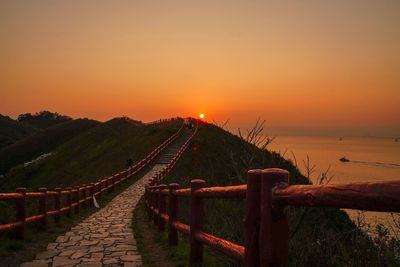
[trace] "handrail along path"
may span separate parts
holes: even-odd
[[[396,181],[371,183],[358,183],[335,185],[289,185],[289,172],[283,169],[272,168],[249,170],[247,176],[247,184],[232,186],[205,187],[205,181],[197,179],[191,181],[191,188],[179,188],[179,184],[173,183],[166,185],[161,183],[161,177],[155,177],[146,185],[145,198],[145,207],[149,217],[158,227],[160,231],[165,229],[164,224],[168,224],[169,245],[178,245],[178,231],[189,237],[190,245],[189,265],[198,265],[203,263],[203,244],[233,259],[246,266],[285,266],[288,261],[289,233],[289,224],[283,209],[288,206],[329,207],[365,210],[370,211],[400,212],[400,180]],[[203,217],[205,213],[203,199],[217,199],[244,199],[246,206],[243,216],[244,245],[239,245],[224,239],[212,235],[203,231]],[[190,206],[189,225],[179,221],[179,205],[178,198],[188,199]]]

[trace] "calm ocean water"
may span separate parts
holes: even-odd
[[[387,138],[366,138],[344,137],[342,141],[334,137],[317,137],[295,136],[278,136],[268,148],[285,155],[285,158],[293,160],[293,154],[295,155],[299,169],[305,174],[305,169],[303,161],[309,157],[311,165],[315,165],[315,170],[311,177],[313,181],[323,172],[330,167],[329,173],[334,176],[330,183],[333,184],[357,182],[371,182],[395,180],[400,180],[400,142]],[[368,222],[378,222],[387,225],[390,220],[389,215],[385,213],[375,212],[368,212],[364,214]],[[354,220],[358,213],[353,211],[347,211]],[[339,159],[345,156],[351,162],[340,162]]]

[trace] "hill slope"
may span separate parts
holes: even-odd
[[[98,124],[97,121],[85,119],[79,119],[75,120],[70,120],[39,131],[0,150],[0,174],[6,173],[11,168],[17,165],[34,159],[42,154],[51,152],[55,148],[79,134]]]
[[[0,115],[0,149],[10,145],[39,131],[56,125],[65,122],[72,121],[72,118],[67,116],[58,114],[57,112],[42,111],[37,113],[32,114],[30,113],[20,114],[16,120],[14,120],[7,116]]]
[[[12,119],[8,116],[4,116],[0,114],[0,149],[9,145],[23,138],[28,136],[33,133],[37,131],[38,130],[33,127],[29,126]]]
[[[117,118],[100,124],[85,131],[59,146],[54,150],[55,154],[43,160],[29,166],[12,169],[1,181],[1,191],[13,191],[16,187],[23,186],[28,188],[28,190],[44,186],[51,188],[59,186],[72,186],[77,184],[90,182],[111,174],[120,169],[126,167],[127,160],[131,159],[135,162],[141,159],[176,131],[181,126],[181,121],[172,121],[164,124],[146,125],[135,123],[125,118]]]

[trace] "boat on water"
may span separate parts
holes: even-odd
[[[351,160],[347,159],[349,158],[343,157],[339,159],[341,162],[348,162]]]

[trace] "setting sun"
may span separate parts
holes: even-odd
[[[200,116],[199,117],[200,119],[204,119],[205,117],[206,116],[202,113],[198,115]]]

